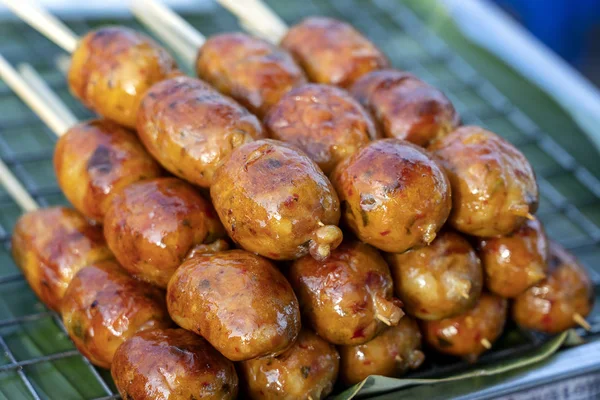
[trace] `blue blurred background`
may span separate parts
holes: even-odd
[[[522,24],[535,36],[589,78],[595,85],[600,87],[600,0],[493,0],[497,4]]]

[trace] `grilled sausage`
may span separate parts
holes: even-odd
[[[78,211],[63,207],[52,207],[27,213],[20,217],[15,226],[12,237],[12,252],[14,260],[23,272],[25,278],[34,292],[47,307],[58,312],[64,294],[73,277],[80,269],[89,264],[114,258],[105,242],[101,228],[90,224]]]
[[[352,385],[362,381],[371,375],[380,375],[390,377],[399,377],[411,369],[416,369],[423,363],[425,356],[421,349],[421,334],[415,320],[405,315],[396,326],[387,328],[379,335],[367,343],[354,346],[343,346],[339,347],[340,357],[340,378],[345,385]]]
[[[363,241],[387,252],[401,252],[431,243],[449,215],[451,203],[450,187],[447,177],[441,168],[426,151],[407,142],[395,139],[385,139],[372,142],[338,165],[331,176],[332,182],[341,200],[343,220],[356,235]]]
[[[119,345],[139,331],[170,327],[171,323],[165,304],[163,291],[130,277],[116,262],[111,260],[89,265],[83,268],[75,275],[65,293],[61,306],[63,322],[69,335],[80,352],[94,364],[103,368],[110,368],[114,354]]]
[[[366,109],[370,111],[384,136],[406,140],[419,146],[427,147],[430,143],[446,135],[459,125],[459,116],[449,99],[439,90],[420,80],[412,74],[396,70],[388,69],[368,73],[361,78],[353,85],[351,90],[352,94]]]
[[[328,343],[309,330],[303,329],[295,343],[285,352],[275,357],[260,358],[244,361],[239,364],[240,378],[246,389],[245,394],[252,399],[278,399],[285,400],[308,399],[318,400],[326,398],[331,392],[338,375],[339,363],[339,356],[334,346]]]
[[[479,239],[478,248],[485,274],[485,282],[488,290],[503,297],[510,298],[516,297],[527,289],[545,278],[547,269],[548,251],[548,242],[542,224],[537,219],[526,221],[519,229],[505,237]]]
[[[447,231],[442,233],[428,246],[398,254],[388,254],[388,260],[395,284],[395,293],[405,305],[406,312],[420,319],[435,320],[452,317],[465,312],[472,308],[480,296],[483,284],[483,274],[480,260],[469,242],[456,233]]]
[[[74,95],[93,111],[131,129],[136,127],[136,117],[141,100],[145,93],[151,86],[177,72],[176,61],[160,46],[148,36],[124,27],[105,27],[90,32],[81,39],[77,48],[73,53],[68,76],[69,87]]]
[[[114,356],[111,371],[112,376],[122,398],[129,400],[147,400],[236,399],[238,391],[238,378],[233,364],[214,349],[201,337],[182,329],[155,329],[157,330],[139,332],[120,345]]]
[[[435,321],[423,321],[422,325],[424,337],[429,346],[443,353],[462,357],[471,362],[476,361],[480,354],[489,349],[502,332],[506,321],[507,311],[507,300],[498,296],[488,293],[483,293],[475,307],[462,315],[456,317]]]
[[[207,84],[197,79],[186,77],[176,77],[162,82],[152,87],[144,97],[139,111],[137,127],[140,138],[150,153],[168,170],[175,175],[201,187],[209,187],[212,182],[215,170],[234,148],[258,138],[265,137],[262,126],[257,118],[233,100],[219,93]]]
[[[72,205],[87,217],[102,224],[111,196],[133,182],[162,176],[162,168],[147,152],[134,133],[125,129],[113,122],[106,120],[93,120],[72,126],[58,141],[54,153],[54,166],[59,185]]]
[[[176,271],[169,283],[167,295],[167,303],[171,317],[181,327],[199,334],[208,340],[219,352],[232,361],[240,361],[257,357],[277,355],[289,348],[297,337],[300,330],[300,313],[297,299],[289,283],[270,261],[242,250],[232,250],[208,255],[199,255],[184,262]]]
[[[470,235],[485,237],[495,237],[508,235],[516,229],[537,210],[538,200],[538,189],[533,169],[522,153],[505,140],[491,132],[479,127],[467,126],[458,129],[433,144],[430,148],[440,160],[448,175],[452,187],[453,205],[449,223],[456,229]]]
[[[306,82],[306,78],[302,70],[288,52],[271,44],[264,40],[241,33],[226,33],[212,36],[204,44],[199,51],[196,63],[196,70],[199,77],[208,82],[221,92],[232,97],[255,114],[262,118],[270,107],[277,103],[286,92]]]
[[[289,279],[299,299],[303,315],[317,333],[330,343],[342,345],[352,345],[364,343],[370,340],[387,325],[395,326],[403,315],[399,301],[393,297],[393,282],[388,266],[377,250],[366,244],[356,241],[347,241],[337,248],[326,261],[318,261],[308,256],[295,261],[289,271]]]
[[[340,215],[338,198],[331,184],[315,163],[298,149],[285,143],[269,140],[259,140],[239,147],[217,171],[211,191],[211,198],[218,214],[230,237],[243,248],[275,260],[285,260],[299,258],[310,252],[313,257],[324,259],[342,241],[342,232],[337,226]]]
[[[376,46],[350,25],[344,22],[325,17],[309,17],[289,29],[281,42],[281,46],[291,52],[302,67],[311,81],[345,87],[349,87],[361,76],[371,71],[387,67],[389,63],[386,57]]]
[[[105,218],[104,233],[108,244],[120,264],[133,276],[162,288],[166,287],[172,275],[191,252],[201,245],[223,237],[225,233],[210,202],[204,199],[191,185],[177,178],[159,178],[135,183],[130,185],[114,196]]]
[[[377,132],[371,118],[355,100],[344,90],[329,85],[307,84],[292,90],[282,97],[266,116],[264,121],[270,137],[295,145],[305,152],[328,175],[338,163],[353,154],[360,148],[371,140],[377,138]]]
[[[512,315],[515,322],[520,326],[524,328],[552,334],[560,332],[579,325],[585,326],[587,325],[583,319],[591,312],[595,298],[594,289],[590,278],[585,268],[579,263],[575,257],[557,244],[550,242],[549,269],[547,278],[531,287],[516,297],[512,307]]]

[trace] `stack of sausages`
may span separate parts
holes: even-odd
[[[513,320],[524,328],[553,334],[583,323],[593,304],[593,287],[584,269],[569,253],[548,239],[534,214],[539,201],[535,173],[522,153],[497,135],[478,126],[462,126],[456,110],[444,94],[409,73],[392,69],[383,53],[346,22],[313,16],[291,28],[278,47],[242,33],[222,34],[210,38],[199,51],[196,65],[199,79],[182,76],[171,56],[148,37],[123,27],[101,28],[85,36],[74,54],[68,81],[75,97],[104,117],[76,125],[57,142],[54,164],[60,186],[77,211],[61,207],[28,213],[17,222],[13,237],[13,254],[32,288],[47,306],[61,313],[68,332],[80,351],[95,364],[110,370],[124,399],[256,398],[321,399],[332,393],[335,384],[352,385],[373,374],[396,377],[424,363],[423,347],[475,361],[502,333],[511,304]]]

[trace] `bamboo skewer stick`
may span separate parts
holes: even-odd
[[[24,21],[37,30],[49,39],[69,53],[74,52],[78,44],[79,38],[74,32],[55,17],[49,13],[40,6],[28,0],[1,0],[5,5]]]
[[[0,158],[0,182],[2,185],[13,199],[24,211],[28,212],[37,210],[40,207],[37,203],[20,182],[13,174],[5,163]]]
[[[227,9],[238,18],[240,25],[255,35],[260,37],[275,44],[279,43],[288,30],[287,24],[261,0],[217,0],[217,2]]]
[[[591,327],[590,325],[581,314],[577,313],[574,313],[572,317],[574,322],[578,325],[582,327],[583,329],[587,331],[591,331]]]

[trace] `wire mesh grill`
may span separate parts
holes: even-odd
[[[276,11],[290,23],[305,16],[318,14],[329,15],[349,21],[377,43],[389,56],[396,67],[410,71],[443,90],[452,100],[466,123],[481,125],[501,134],[522,150],[532,163],[537,173],[541,196],[539,216],[544,223],[549,236],[574,252],[588,267],[596,286],[600,285],[600,266],[594,265],[600,254],[600,181],[478,73],[428,28],[413,10],[399,0],[375,0],[368,5],[355,0],[334,0],[327,2],[314,0],[298,2],[270,2]],[[10,257],[10,232],[21,211],[1,188],[0,191],[0,350],[0,398],[28,398],[37,399],[60,398],[112,399],[118,396],[107,371],[97,370],[77,352],[65,333],[59,317],[42,306],[30,290]],[[67,203],[56,185],[51,161],[55,137],[1,81],[0,83],[0,156],[25,185],[30,194],[43,206]],[[86,118],[92,115],[70,96],[63,74],[56,66],[56,57],[61,54],[59,49],[28,27],[18,22],[5,22],[0,27],[0,52],[13,63],[30,62],[78,117]],[[544,337],[512,329],[490,353],[481,358],[483,363],[490,363],[522,352],[543,343]],[[206,34],[238,30],[234,18],[223,10],[216,7],[186,18]],[[412,375],[416,377],[438,376],[462,370],[468,365],[450,358],[438,357],[428,359],[425,366]],[[82,34],[97,26],[116,21],[71,19],[66,21],[76,32]],[[600,334],[600,315],[595,311],[590,319],[592,330],[588,336]],[[132,20],[120,20],[116,23],[142,28]]]

